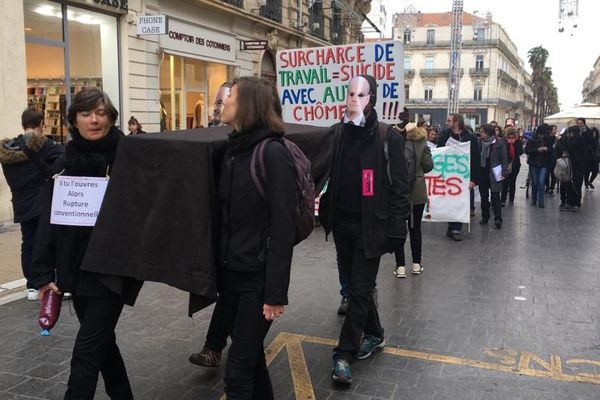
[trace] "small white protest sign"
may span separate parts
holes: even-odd
[[[108,177],[88,177],[66,176],[57,176],[55,179],[53,192],[50,223],[57,225],[84,226],[94,226],[101,206],[108,182]]]

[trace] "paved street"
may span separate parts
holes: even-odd
[[[349,389],[332,384],[330,377],[331,344],[336,340],[343,319],[335,314],[339,299],[333,243],[325,241],[321,228],[295,250],[289,307],[283,317],[276,321],[266,341],[271,372],[277,399],[305,399],[313,393],[317,399],[437,399],[568,399],[591,400],[600,398],[600,225],[600,191],[585,194],[584,207],[579,214],[559,213],[557,198],[547,200],[545,209],[530,207],[521,189],[515,205],[504,208],[505,224],[501,231],[478,226],[479,215],[473,219],[472,231],[458,244],[445,237],[445,224],[424,226],[424,274],[399,280],[392,276],[393,256],[384,256],[378,280],[380,311],[386,333],[387,351],[353,365],[354,382]],[[188,364],[188,354],[201,348],[212,308],[187,319],[187,295],[161,284],[146,283],[136,306],[125,310],[118,327],[118,338],[137,399],[219,399],[223,392],[222,379],[224,368],[210,370]],[[78,326],[72,310],[65,303],[61,318],[51,337],[40,337],[36,320],[39,304],[20,300],[0,307],[0,399],[62,399],[68,374],[70,353]],[[97,399],[108,398],[99,383]]]

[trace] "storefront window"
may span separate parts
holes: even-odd
[[[161,130],[182,130],[209,126],[213,109],[213,100],[220,86],[227,81],[227,66],[173,55],[165,55],[160,67],[161,126]]]
[[[39,109],[45,116],[45,135],[52,135],[56,141],[65,141],[67,137],[66,111],[73,95],[86,86],[96,86],[106,91],[117,108],[120,104],[120,95],[117,17],[111,16],[77,7],[65,6],[61,2],[29,0],[24,0],[24,11],[27,71],[27,97],[29,106]],[[66,17],[68,35],[63,35],[63,23]]]
[[[28,0],[24,0],[23,4],[24,10],[24,19],[25,33],[26,37],[35,37],[44,38],[48,40],[63,41],[62,16],[61,5],[50,1]]]

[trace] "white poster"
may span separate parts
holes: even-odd
[[[434,169],[425,175],[429,200],[424,212],[423,221],[440,222],[457,222],[470,223],[470,197],[469,193],[470,171],[470,141],[452,146],[431,149],[434,165]]]
[[[59,225],[82,226],[94,226],[101,206],[108,182],[108,177],[87,177],[65,176],[57,176],[54,183],[51,212],[51,224]]]
[[[277,84],[283,111],[284,122],[321,126],[330,126],[338,122],[343,118],[346,107],[349,81],[354,77],[365,74],[373,76],[377,82],[377,95],[376,110],[380,121],[392,124],[399,122],[398,115],[404,108],[404,91],[403,50],[401,41],[384,41],[315,48],[278,50],[276,59],[277,73]]]

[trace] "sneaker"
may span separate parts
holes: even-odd
[[[577,213],[579,211],[579,207],[577,206],[570,206],[568,205],[567,211],[574,212],[572,213]]]
[[[335,382],[346,384],[352,384],[352,377],[350,365],[348,361],[341,358],[333,359],[332,378]]]
[[[479,223],[481,225],[486,225],[488,223],[489,219],[490,218],[482,218]]]
[[[540,203],[539,206],[539,208],[544,208],[545,207],[543,203]]]
[[[406,278],[406,270],[404,266],[397,266],[393,273],[396,278]]]
[[[63,295],[63,300],[68,300],[72,299],[72,293],[68,292],[65,292]]]
[[[500,218],[495,218],[494,222],[495,226],[497,229],[501,229],[502,225],[502,219]]]
[[[221,356],[221,352],[212,351],[206,347],[204,347],[201,352],[191,354],[189,358],[189,362],[196,365],[213,368],[214,367],[218,367],[220,363]]]
[[[559,210],[562,211],[568,211],[567,205],[562,204],[559,206]]]
[[[423,272],[423,268],[421,264],[419,263],[413,263],[411,271],[412,274],[416,274],[417,275],[422,273]]]
[[[337,315],[346,315],[348,308],[348,303],[349,299],[348,296],[342,296],[342,298],[339,306],[337,311]]]
[[[30,301],[34,301],[38,300],[38,297],[39,291],[35,289],[27,289],[27,300]]]
[[[362,340],[359,350],[355,357],[356,359],[361,360],[365,359],[369,357],[376,351],[385,348],[385,342],[383,338],[379,338],[375,336],[371,335],[365,335]]]

